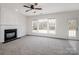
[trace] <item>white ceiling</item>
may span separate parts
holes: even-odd
[[[61,12],[70,11],[79,10],[79,3],[38,3],[38,6],[35,7],[41,7],[43,9],[41,10],[34,10],[27,12],[24,11],[29,9],[22,6],[25,5],[23,4],[29,5],[29,3],[2,3],[4,4],[0,4],[2,6],[8,7],[14,10],[27,16],[37,15],[44,14],[54,13]],[[36,13],[32,13],[35,11],[36,11]]]

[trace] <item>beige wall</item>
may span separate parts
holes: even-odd
[[[32,35],[30,34],[35,35],[42,35],[56,37],[62,38],[75,39],[73,38],[69,38],[68,35],[68,20],[70,19],[74,19],[79,21],[79,11],[72,11],[70,12],[64,12],[51,14],[46,15],[34,16],[29,17],[28,24],[29,28],[26,30],[28,30],[28,34],[29,34]],[[56,24],[56,35],[42,34],[32,33],[32,20],[36,19],[40,19],[43,18],[41,19],[46,18],[56,18],[57,23]],[[78,39],[77,37],[76,39]],[[79,30],[79,29],[78,28],[78,30]],[[78,36],[78,35],[77,34],[77,36]]]

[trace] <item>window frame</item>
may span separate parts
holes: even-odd
[[[43,32],[43,33],[45,33],[45,34],[53,34],[53,35],[56,35],[56,18],[45,18],[45,19],[38,19],[38,20],[34,20],[32,22],[34,21],[37,22],[37,31],[36,32],[33,32],[33,29],[32,29],[32,33],[42,33],[42,32],[40,32],[39,26],[41,21],[42,21],[46,19],[47,20],[47,30],[46,30],[47,32]],[[50,31],[49,28],[50,25],[49,25],[49,21],[50,19],[55,19],[55,30],[54,30],[55,32],[54,33],[51,33],[49,32]],[[40,20],[42,20],[40,21]],[[32,26],[33,27],[33,26]],[[51,31],[52,31],[52,30]]]

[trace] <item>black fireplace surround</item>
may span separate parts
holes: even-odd
[[[17,29],[7,29],[5,30],[4,31],[4,42],[8,42],[16,39],[17,37]]]

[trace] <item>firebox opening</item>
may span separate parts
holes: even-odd
[[[5,38],[4,42],[8,42],[16,39],[17,37],[17,29],[7,29],[5,30],[4,31],[4,38],[5,36],[4,40]]]

